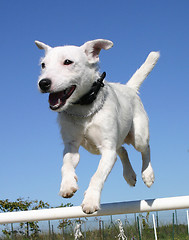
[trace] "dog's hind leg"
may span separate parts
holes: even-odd
[[[118,154],[121,160],[123,167],[123,176],[129,185],[134,187],[136,183],[136,175],[133,169],[129,160],[128,154],[126,149],[123,146],[121,147],[117,150],[117,154]]]
[[[136,115],[136,112],[133,121],[133,127],[132,131],[133,137],[133,141],[132,145],[134,146],[137,151],[141,152],[142,156],[142,162],[143,160],[142,167],[142,178],[147,187],[149,187],[153,184],[154,180],[154,173],[151,164],[150,155],[149,136],[149,129],[148,118],[146,113],[142,105],[140,105],[140,111],[138,111]]]
[[[154,174],[153,169],[151,165],[150,154],[150,146],[148,145],[145,150],[141,153],[142,155],[143,164],[142,165],[142,178],[147,187],[151,187],[151,186],[154,182]]]

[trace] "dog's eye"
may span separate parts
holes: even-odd
[[[41,67],[43,69],[46,67],[44,62],[43,64],[42,62]]]
[[[74,62],[68,59],[67,58],[64,62],[64,65],[69,65],[73,63]]]

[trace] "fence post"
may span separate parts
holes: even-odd
[[[29,222],[26,223],[27,229],[26,228],[27,238],[29,238]]]
[[[113,228],[113,223],[112,214],[110,217],[111,223],[110,221],[111,225],[111,227],[112,237],[114,233]]]
[[[11,239],[14,240],[14,234],[13,223],[11,223]]]
[[[188,231],[188,237],[189,235],[189,211],[188,210],[186,211],[187,215],[187,219]]]
[[[159,224],[159,219],[158,212],[156,212],[156,220],[157,232],[158,234]]]
[[[153,223],[154,229],[155,240],[157,240],[157,235],[156,226],[155,217],[153,213],[152,215],[153,219]]]
[[[136,235],[138,230],[137,223],[137,217],[135,212],[134,215],[135,223],[135,227]]]
[[[99,221],[99,239],[101,239],[101,218]]]
[[[49,240],[51,240],[51,231],[50,220],[48,220],[49,233]]]
[[[104,221],[102,221],[102,236],[103,240],[105,239],[104,228]]]
[[[85,230],[84,235],[84,239],[86,240],[86,230],[87,232],[86,224],[86,220],[84,223],[84,228]]]
[[[110,215],[110,219],[112,225],[113,222],[112,215]]]
[[[141,240],[141,235],[140,228],[139,217],[137,216],[138,229],[139,236],[139,240]]]
[[[52,224],[52,239],[54,240],[54,226]]]
[[[172,231],[172,239],[174,240],[174,212],[173,214],[173,218],[172,222],[173,226]]]

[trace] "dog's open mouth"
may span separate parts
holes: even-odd
[[[77,86],[73,85],[69,87],[64,90],[59,92],[51,93],[49,95],[49,100],[50,108],[53,110],[57,110],[63,106],[64,106],[64,103],[65,105],[67,99],[72,95],[76,88],[76,87]]]

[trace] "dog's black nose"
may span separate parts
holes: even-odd
[[[50,79],[46,78],[41,80],[40,79],[39,86],[42,91],[46,92],[50,89],[51,85],[51,83],[52,83]]]

